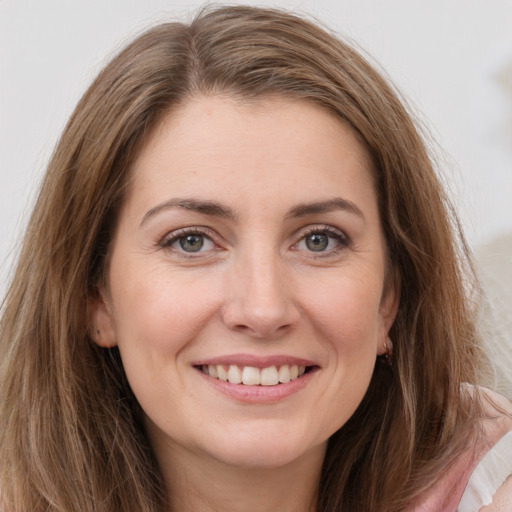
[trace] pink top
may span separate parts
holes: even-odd
[[[483,388],[485,394],[492,402],[486,403],[486,411],[487,415],[482,421],[483,436],[458,457],[442,478],[410,508],[407,512],[477,512],[481,507],[490,503],[494,494],[512,472],[512,405],[506,398]],[[493,403],[505,411],[505,414],[494,407]]]

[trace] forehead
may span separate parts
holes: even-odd
[[[165,115],[146,142],[133,165],[132,183],[128,191],[128,200],[135,195],[144,196],[189,195],[208,194],[208,199],[223,200],[227,197],[234,201],[245,196],[261,195],[262,199],[280,196],[281,200],[302,201],[305,195],[329,196],[342,194],[348,190],[362,196],[374,195],[372,167],[368,153],[349,128],[332,113],[323,108],[306,101],[277,96],[243,101],[224,96],[200,96],[189,99]]]

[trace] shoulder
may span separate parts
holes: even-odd
[[[481,508],[479,512],[510,512],[512,509],[512,474],[493,496],[491,504],[488,505]]]
[[[498,393],[482,386],[475,386],[467,384],[463,384],[462,389],[473,399],[479,398],[483,407],[484,420],[500,420],[504,422],[508,425],[512,426],[512,403],[509,399]]]
[[[480,510],[484,512],[512,511],[512,479],[508,477],[512,476],[512,403],[504,397],[485,388],[474,388],[469,391],[476,397],[476,392],[481,403],[482,417],[478,419],[479,424],[478,437],[475,441],[475,465],[465,488],[459,504],[460,512]]]
[[[469,403],[471,411],[470,415],[476,426],[474,437],[475,445],[482,450],[492,446],[504,435],[512,429],[512,402],[504,396],[487,388],[464,383],[461,386],[462,399]]]
[[[510,512],[512,509],[505,500],[510,500],[512,489],[512,479],[507,479],[512,473],[512,403],[504,397],[485,388],[463,384],[462,389],[471,405],[475,427],[466,449],[453,460],[442,476],[409,510],[416,512],[456,512],[474,512],[478,510],[482,512]],[[497,499],[507,504],[505,508],[481,508],[491,504],[494,498],[493,507],[499,507]]]

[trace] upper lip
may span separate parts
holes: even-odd
[[[316,363],[310,360],[298,357],[286,355],[262,356],[258,356],[247,354],[231,354],[229,355],[217,356],[209,358],[198,360],[192,363],[193,366],[212,365],[236,365],[241,367],[248,366],[259,368],[264,368],[272,366],[292,365],[303,366],[318,366]]]

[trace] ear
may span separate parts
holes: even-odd
[[[388,333],[396,317],[400,302],[401,282],[399,272],[394,266],[389,271],[385,281],[379,310],[380,321],[379,334],[378,355],[382,355],[386,353],[388,349],[387,344]]]
[[[104,289],[99,289],[95,295],[90,298],[88,306],[89,310],[89,321],[90,335],[93,341],[99,346],[105,348],[111,348],[117,345],[115,325],[111,307]]]

